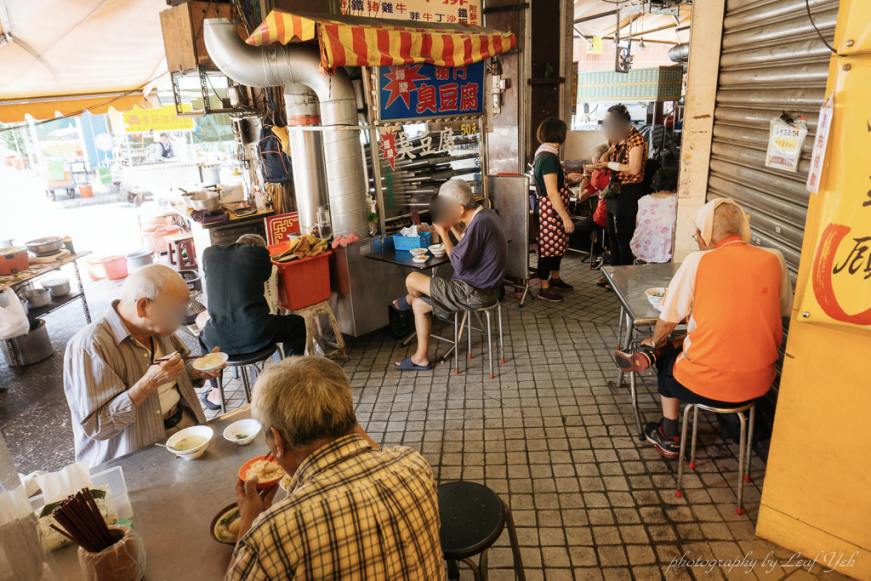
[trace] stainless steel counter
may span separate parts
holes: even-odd
[[[627,315],[632,318],[635,326],[654,326],[659,316],[659,311],[653,308],[646,296],[645,291],[650,288],[657,287],[666,287],[681,264],[666,263],[664,264],[651,264],[611,267],[606,267],[602,269],[604,275],[608,279]]]
[[[176,458],[165,449],[155,446],[148,447],[95,468],[93,473],[115,466],[122,466],[134,515],[132,521],[145,546],[147,567],[146,580],[152,580],[222,579],[231,558],[233,547],[215,542],[210,536],[209,525],[218,511],[235,501],[235,488],[239,467],[249,459],[268,452],[262,433],[250,445],[240,446],[223,439],[222,430],[232,422],[251,416],[246,406],[208,423],[216,431],[206,453],[198,459],[188,461]],[[78,565],[77,546],[69,545],[54,552],[53,556],[65,580],[82,578]],[[279,490],[278,498],[285,494]]]

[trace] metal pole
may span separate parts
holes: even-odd
[[[482,115],[478,120],[479,136],[479,146],[481,163],[480,164],[482,188],[484,199],[484,207],[492,208],[489,198],[487,174],[487,149],[486,126],[486,115]]]
[[[376,201],[378,209],[381,234],[382,238],[386,238],[386,211],[381,181],[380,160],[378,145],[378,134],[374,124],[373,105],[374,107],[370,82],[370,67],[362,67],[362,72],[364,88],[364,96],[367,106],[370,140],[369,144],[370,148],[370,158],[372,162],[372,172],[375,189]]]

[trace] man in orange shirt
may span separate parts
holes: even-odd
[[[717,199],[703,206],[693,218],[697,229],[695,236],[700,252],[691,253],[683,262],[669,285],[653,335],[645,339],[639,349],[617,352],[616,363],[626,371],[641,371],[655,364],[658,370],[658,387],[663,407],[663,419],[644,428],[646,438],[665,458],[677,458],[680,447],[679,414],[680,402],[697,403],[714,407],[735,407],[759,398],[767,392],[775,376],[775,366],[782,341],[782,318],[791,312],[793,295],[784,257],[779,251],[751,246],[749,222],[743,210],[732,199]],[[670,333],[684,320],[687,324],[687,335],[670,341]]]

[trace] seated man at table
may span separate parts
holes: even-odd
[[[432,324],[431,313],[446,315],[465,310],[472,310],[492,305],[496,300],[496,288],[504,280],[507,256],[507,239],[500,217],[492,210],[478,206],[468,182],[454,177],[440,187],[438,199],[439,216],[433,218],[433,226],[444,244],[454,270],[453,279],[447,280],[418,272],[410,273],[406,279],[407,295],[396,298],[392,304],[398,311],[413,309],[418,347],[413,355],[395,364],[395,368],[402,370],[426,370],[431,368],[428,356],[429,341]],[[466,225],[455,246],[446,230],[459,234],[459,224]]]
[[[645,339],[639,349],[617,352],[616,361],[624,371],[641,371],[655,364],[658,370],[658,386],[663,408],[663,419],[644,428],[646,437],[665,458],[677,458],[680,449],[679,402],[700,404],[716,407],[739,407],[765,395],[775,376],[775,365],[783,336],[781,318],[791,313],[793,294],[785,261],[781,251],[750,246],[750,226],[743,209],[731,199],[721,198],[708,203],[695,214],[696,239],[700,251],[690,254],[683,262],[669,285],[653,335]],[[687,320],[687,335],[671,341],[669,335],[683,320]]]
[[[192,361],[184,361],[191,351],[174,332],[184,320],[189,298],[188,286],[177,272],[163,265],[149,265],[135,272],[126,279],[120,301],[114,301],[103,316],[75,334],[67,345],[64,358],[64,391],[70,408],[77,460],[95,466],[156,442],[161,442],[180,429],[206,421],[193,386],[216,376],[193,369]]]
[[[276,343],[283,342],[286,355],[304,354],[306,333],[304,319],[298,315],[273,315],[264,293],[264,283],[271,278],[273,267],[265,241],[261,236],[248,234],[240,237],[235,244],[227,246],[210,246],[204,251],[203,258],[209,319],[200,336],[200,344],[206,352],[218,344],[230,357],[254,353]],[[213,389],[202,396],[203,403],[210,409],[217,410],[221,408],[219,391],[214,381]]]
[[[337,363],[322,357],[292,357],[269,367],[258,380],[253,390],[252,415],[262,423],[270,453],[290,477],[287,497],[272,505],[276,487],[262,499],[257,491],[257,478],[237,482],[236,493],[240,514],[239,536],[226,580],[303,579],[445,579],[445,570],[439,535],[440,523],[435,479],[430,467],[418,452],[408,447],[379,447],[359,426],[354,413],[350,381]]]

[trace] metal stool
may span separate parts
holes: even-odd
[[[729,414],[734,413],[738,415],[741,425],[740,429],[739,458],[739,472],[737,506],[737,515],[743,514],[743,486],[745,482],[750,482],[750,463],[752,448],[752,438],[754,426],[756,402],[733,408],[717,408],[699,404],[687,404],[684,409],[678,471],[676,497],[682,497],[681,485],[683,474],[683,465],[689,416],[691,408],[694,413],[690,463],[689,467],[694,470],[697,436],[698,412],[699,409],[719,414]],[[743,412],[749,409],[749,426]]]
[[[258,373],[262,372],[266,361],[278,350],[277,344],[273,344],[253,353],[229,356],[226,365],[234,369],[234,374],[240,368],[247,401],[250,403],[251,399],[251,386],[247,368],[249,366],[254,367]],[[226,413],[223,380],[223,370],[217,379],[221,403],[221,414]]]
[[[165,237],[169,262],[179,270],[188,269],[197,269],[196,255],[192,233],[182,233],[168,236]],[[185,256],[183,256],[182,247],[185,248]]]
[[[458,561],[464,561],[472,570],[476,580],[486,580],[488,576],[488,551],[500,536],[507,523],[516,579],[525,580],[525,574],[513,518],[510,509],[495,492],[483,485],[472,482],[451,482],[438,486],[437,493],[441,525],[440,532],[440,542],[447,565],[447,575],[449,579],[459,579]],[[471,557],[480,554],[479,563],[475,564]]]
[[[487,332],[488,350],[490,369],[490,379],[494,378],[493,367],[492,347],[491,324],[491,311],[496,308],[498,320],[500,359],[500,371],[501,369],[501,363],[505,363],[501,313],[501,302],[497,300],[494,304],[474,310],[460,311],[454,313],[454,349],[455,374],[459,374],[458,361],[458,351],[457,346],[463,324],[465,322],[468,342],[467,359],[472,359],[472,353],[471,332],[473,328],[471,324],[471,315],[473,312],[480,323],[481,321],[480,313],[484,313],[487,320]],[[460,322],[459,316],[462,311],[463,315],[463,322]],[[483,329],[474,329],[481,331],[483,334]]]
[[[329,301],[324,301],[293,311],[293,314],[301,316],[305,319],[306,333],[306,347],[309,355],[314,355],[314,337],[321,338],[320,326],[317,319],[322,315],[328,316],[334,334],[336,339],[336,349],[328,353],[324,348],[324,355],[331,358],[340,353],[346,362],[349,358],[345,350],[345,345],[343,337],[337,321],[332,310],[329,305]],[[323,346],[326,347],[326,341]]]

